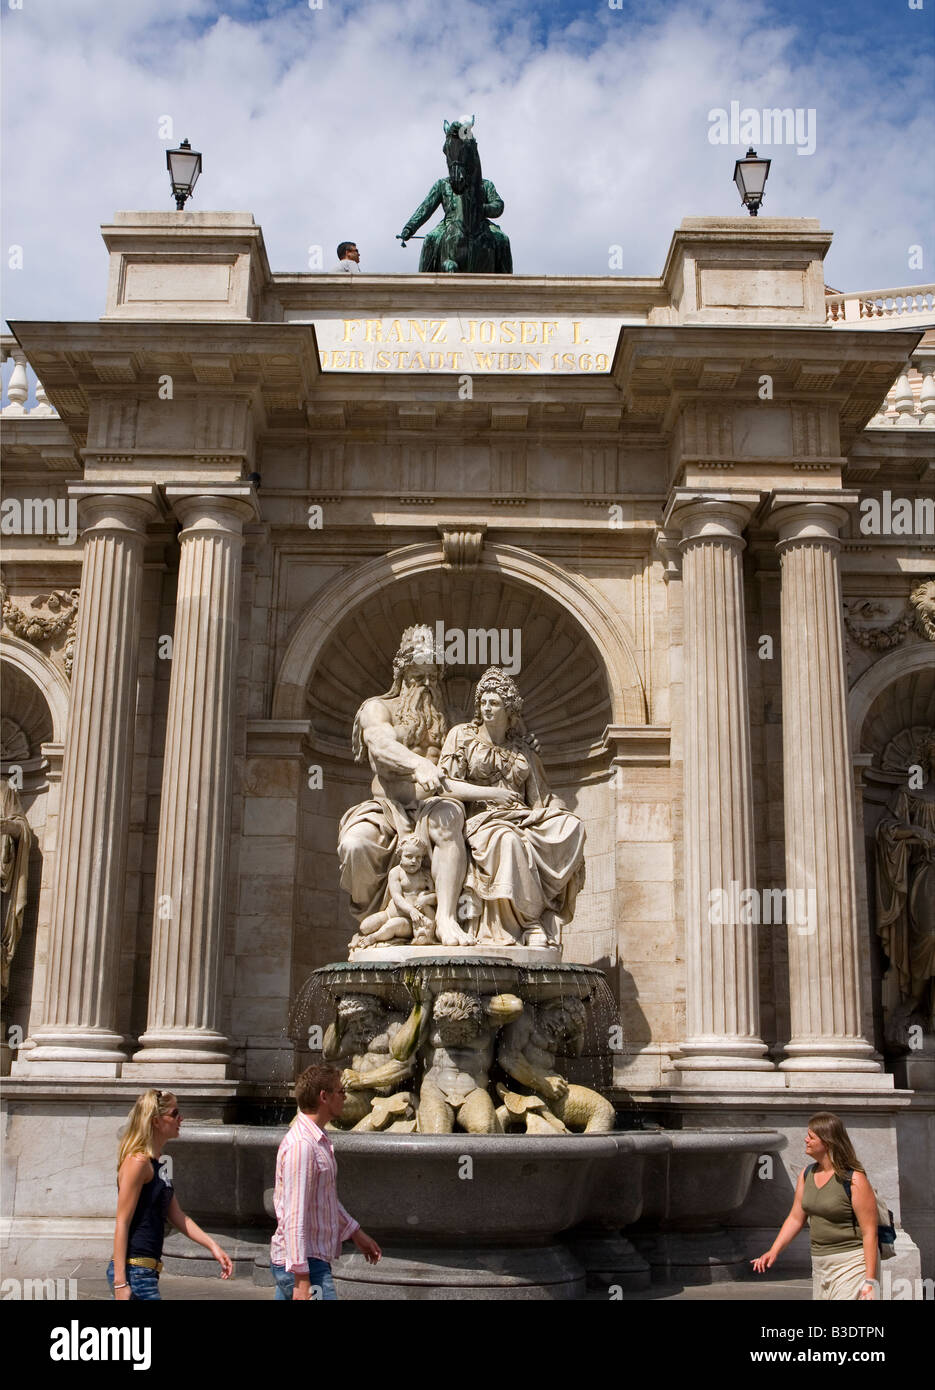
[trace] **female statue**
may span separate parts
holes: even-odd
[[[464,832],[472,859],[465,885],[480,898],[482,909],[476,944],[543,946],[558,944],[560,926],[572,919],[575,899],[584,878],[584,826],[550,791],[534,742],[521,720],[522,700],[512,678],[494,666],[485,672],[476,686],[474,721],[450,729],[437,764],[445,777],[445,794],[464,800],[467,819]],[[483,788],[490,788],[491,798],[482,798]]]

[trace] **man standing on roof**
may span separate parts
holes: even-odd
[[[354,242],[341,242],[337,248],[338,263],[332,269],[332,273],[360,273],[359,257],[359,250]]]

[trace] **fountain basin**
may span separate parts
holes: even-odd
[[[633,1239],[655,1277],[694,1281],[741,1275],[741,1262],[718,1221],[745,1201],[759,1154],[777,1152],[785,1142],[776,1131],[631,1131],[592,1135],[468,1135],[334,1134],[342,1202],[385,1249],[382,1262],[369,1267],[355,1251],[334,1264],[340,1294],[353,1299],[575,1299],[583,1296],[587,1274],[579,1240],[571,1253],[562,1237],[573,1228],[591,1233],[587,1250],[594,1251],[594,1235],[640,1223]],[[267,1284],[276,1153],[285,1127],[192,1124],[172,1147],[187,1211],[233,1249],[238,1272]],[[215,1273],[215,1266],[204,1252],[179,1236],[166,1241],[165,1262],[169,1273]],[[603,1272],[611,1282],[624,1282],[614,1267]]]
[[[669,1151],[654,1153],[647,1163],[642,1218],[647,1222],[684,1225],[713,1223],[742,1206],[748,1195],[758,1156],[777,1152],[785,1146],[785,1139],[776,1132],[759,1130],[743,1131],[682,1130],[669,1132]]]
[[[654,1280],[680,1284],[725,1282],[745,1277],[751,1273],[745,1248],[724,1225],[724,1220],[746,1202],[759,1158],[779,1152],[787,1143],[783,1135],[769,1131],[706,1131],[686,1130],[672,1132],[670,1150],[647,1157],[644,1178],[644,1207],[637,1228],[627,1233],[642,1258],[648,1263]]]
[[[334,1135],[343,1202],[367,1230],[388,1241],[404,1239],[410,1244],[441,1241],[448,1245],[487,1243],[510,1246],[544,1240],[580,1222],[588,1211],[600,1173],[618,1160],[614,1135],[412,1135],[347,1133]]]

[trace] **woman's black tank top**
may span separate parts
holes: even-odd
[[[146,1256],[157,1260],[161,1259],[164,1234],[168,1208],[174,1195],[172,1186],[163,1179],[156,1159],[150,1159],[153,1172],[152,1180],[144,1183],[129,1226],[127,1256]]]

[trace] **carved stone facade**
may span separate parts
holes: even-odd
[[[71,544],[18,533],[4,547],[2,769],[22,764],[36,878],[14,964],[6,1021],[24,1029],[9,1083],[20,1107],[15,1143],[37,1144],[43,1099],[64,1089],[94,1122],[102,1154],[134,1088],[169,1083],[208,1119],[284,1095],[306,1052],[286,1035],[290,1005],[313,968],[344,958],[353,922],[339,888],[336,847],[340,817],[368,795],[369,774],[348,753],[354,713],[365,694],[387,689],[399,633],[416,623],[521,636],[518,681],[552,787],[584,825],[586,878],[563,943],[566,960],[603,968],[618,1003],[623,1041],[615,1053],[615,1098],[662,1120],[736,1128],[764,1119],[796,1136],[811,1110],[840,1109],[897,1198],[896,1127],[923,1154],[935,1101],[928,1060],[887,1051],[887,964],[875,927],[873,837],[922,731],[935,727],[935,536],[863,534],[860,507],[865,497],[928,495],[935,434],[869,426],[920,333],[824,326],[821,261],[831,238],[808,220],[691,219],[675,235],[663,275],[649,280],[270,274],[259,229],[241,214],[123,214],[105,233],[113,262],[105,316],[98,322],[12,325],[58,416],[12,418],[3,444],[7,496],[62,498],[77,505],[81,532]],[[39,1219],[58,1253],[87,1219],[105,1248],[111,1219],[80,1195],[53,1220],[23,1199],[13,1212],[14,1248],[28,1252]],[[912,1178],[903,1219],[928,1260],[935,1252],[935,1215]],[[449,680],[449,696],[464,718],[482,665],[468,663]],[[435,337],[458,364],[411,369],[409,356]],[[745,1240],[781,1213],[782,1197],[737,1222]],[[804,919],[767,914],[802,895]],[[203,272],[205,301],[189,297]]]

